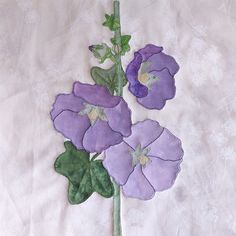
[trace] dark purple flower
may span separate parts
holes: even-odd
[[[57,96],[51,112],[51,116],[55,128],[67,138],[71,140],[78,149],[84,149],[90,152],[101,152],[110,146],[120,143],[125,135],[126,138],[131,132],[131,112],[126,102],[120,96],[112,96],[106,88],[98,85],[83,84],[79,82],[74,82],[73,91],[71,94],[60,94]]]
[[[173,184],[180,170],[180,165],[183,155],[183,151],[181,145],[181,141],[176,137],[167,129],[160,126],[158,122],[151,120],[144,120],[146,121],[136,123],[131,129],[131,135],[123,140],[123,142],[109,148],[105,151],[105,159],[103,163],[104,166],[117,183],[123,187],[123,191],[126,196],[146,200],[151,199],[154,195],[156,191],[162,191],[170,188]]]
[[[174,58],[162,52],[163,48],[148,43],[145,47],[134,53],[134,59],[130,63],[127,68],[126,73],[126,77],[129,82],[129,89],[132,94],[137,97],[137,101],[142,105],[147,108],[152,109],[161,109],[165,106],[166,100],[172,99],[175,95],[175,86],[174,75],[179,71],[179,67]]]

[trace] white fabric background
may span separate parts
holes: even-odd
[[[177,94],[175,99],[169,101],[162,111],[148,111],[136,103],[134,98],[125,88],[125,97],[133,111],[132,118],[134,122],[148,117],[157,120],[182,139],[185,154],[181,172],[173,188],[156,195],[154,199],[144,202],[133,199],[122,199],[122,219],[124,236],[236,236],[236,62],[236,1],[230,0],[121,0],[122,12],[122,32],[128,34],[132,34],[131,50],[123,60],[124,67],[132,57],[134,51],[148,43],[164,46],[165,52],[174,56],[182,68],[176,77]],[[74,81],[92,82],[89,73],[89,68],[97,63],[88,50],[89,45],[108,40],[112,35],[101,25],[104,13],[111,11],[111,0],[0,0],[0,160],[0,236],[111,236],[111,220],[112,200],[100,198],[96,193],[82,205],[72,206],[67,202],[67,179],[53,171],[53,163],[58,154],[63,151],[63,137],[53,129],[49,114],[55,95],[61,92],[70,92]]]

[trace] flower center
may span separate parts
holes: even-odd
[[[144,74],[140,74],[138,77],[139,82],[144,85],[146,85],[146,84],[148,80],[148,73],[142,73]]]
[[[142,73],[144,74],[139,74],[138,77],[139,82],[144,85],[150,90],[151,90],[155,82],[158,81],[159,78],[153,74],[149,73]]]
[[[90,121],[91,125],[95,124],[95,122],[99,119],[105,121],[107,121],[107,118],[103,108],[89,104],[85,103],[85,105],[84,109],[79,112],[80,115],[87,115]]]
[[[148,73],[150,67],[150,63],[148,62],[144,62],[144,64],[143,62],[139,71],[138,80],[141,84],[145,85],[149,90],[151,90],[153,85],[159,78],[152,73]]]
[[[141,165],[146,165],[149,161],[150,160],[147,156],[141,155],[143,156],[140,156],[139,160]]]
[[[146,148],[142,149],[141,146],[141,144],[137,145],[137,146],[134,151],[133,150],[131,154],[132,156],[132,162],[133,166],[137,165],[139,163],[143,166],[144,166],[150,162],[150,160],[148,156],[147,155],[150,150],[150,148]]]

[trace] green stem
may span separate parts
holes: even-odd
[[[114,189],[113,204],[113,236],[120,236],[122,235],[121,222],[120,209],[121,211],[120,198],[120,188],[118,184],[113,180]]]
[[[113,4],[114,15],[115,21],[119,24],[119,28],[115,31],[115,39],[118,46],[118,49],[116,53],[116,63],[115,61],[116,69],[116,73],[118,81],[118,88],[117,95],[122,97],[123,93],[123,84],[122,71],[121,52],[120,54],[121,48],[121,37],[120,16],[120,5],[119,0],[115,0]],[[121,213],[120,192],[120,188],[118,184],[113,180],[114,189],[113,206],[113,236],[122,236],[121,219]]]
[[[118,80],[118,90],[117,94],[118,96],[122,96],[123,95],[123,91],[122,74],[122,70],[121,53],[120,55],[121,47],[121,35],[120,18],[120,2],[117,0],[115,0],[113,4],[114,12],[114,16],[115,20],[119,25],[118,29],[115,32],[115,39],[118,46],[118,49],[116,53],[116,72]]]

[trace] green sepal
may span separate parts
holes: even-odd
[[[63,175],[68,178],[69,182],[68,193],[68,199],[71,204],[79,204],[85,201],[91,196],[93,192],[96,192],[102,196],[108,198],[114,195],[114,191],[113,186],[109,175],[105,168],[103,167],[102,162],[97,160],[95,161],[89,159],[89,153],[84,150],[78,150],[70,141],[66,141],[64,144],[66,151],[60,155],[56,160],[54,166],[55,170],[59,173]]]
[[[116,67],[114,64],[111,68],[107,69],[103,69],[99,67],[92,67],[90,71],[92,77],[96,84],[101,85],[107,88],[112,95],[113,93],[118,91],[118,81],[116,71]],[[127,83],[127,81],[124,72],[122,68],[122,77],[123,85],[124,87]]]
[[[120,54],[123,55],[127,52],[130,51],[130,47],[129,42],[131,38],[131,35],[122,35],[121,38],[121,43]],[[118,44],[120,43],[118,42],[117,42],[116,38],[111,38],[111,42],[114,46],[119,46]]]
[[[108,27],[111,31],[115,31],[115,30],[119,29],[120,25],[118,21],[115,19],[114,14],[108,15],[109,14],[105,14],[105,21],[103,22],[103,26],[104,26]]]
[[[113,59],[114,55],[112,53],[111,49],[107,44],[103,43],[98,45],[93,45],[89,46],[89,49],[94,55],[98,60],[101,60],[98,62],[102,63],[107,59],[109,59],[107,58]]]

